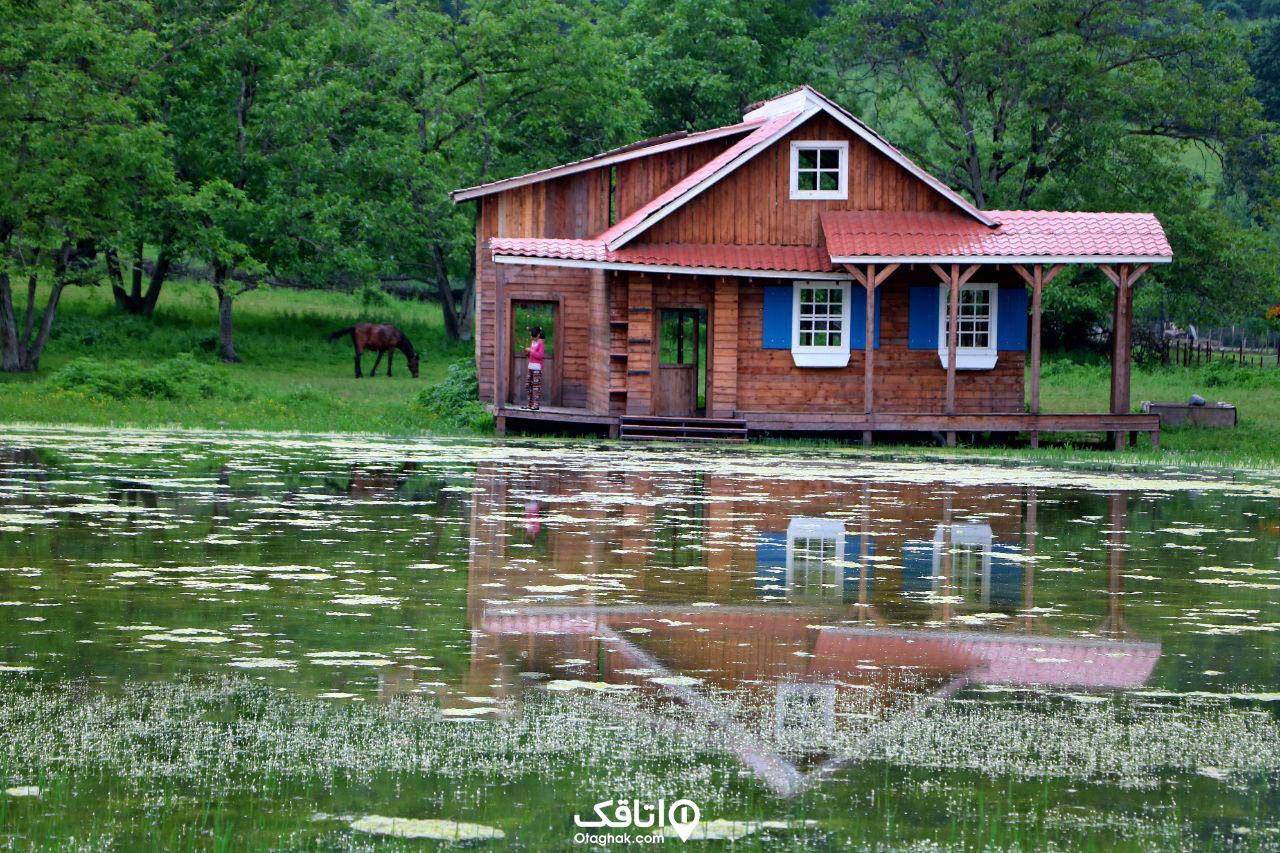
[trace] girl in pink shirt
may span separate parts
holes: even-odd
[[[527,407],[532,410],[538,410],[540,406],[543,363],[545,354],[545,344],[541,328],[533,325],[530,329],[531,341],[525,351],[528,357],[527,374]]]

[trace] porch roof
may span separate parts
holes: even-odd
[[[1002,223],[994,229],[961,214],[945,212],[899,212],[873,211],[828,211],[821,216],[826,246],[790,246],[670,243],[653,244],[633,243],[611,250],[607,239],[613,229],[590,239],[492,238],[489,246],[498,262],[675,272],[711,272],[768,275],[803,273],[824,276],[842,274],[841,265],[871,263],[1166,263],[1172,260],[1172,251],[1160,223],[1153,214],[1038,211],[989,211]]]
[[[820,216],[825,239],[833,263],[918,262],[1029,262],[1162,263],[1172,261],[1172,251],[1160,224],[1153,214],[1046,211],[987,211],[1001,223],[990,229],[966,217],[947,212],[829,211]]]
[[[820,247],[797,246],[707,244],[633,244],[611,251],[601,239],[493,238],[489,243],[495,258],[515,263],[540,262],[558,265],[663,271],[698,271],[758,273],[834,273],[835,269],[827,252]]]

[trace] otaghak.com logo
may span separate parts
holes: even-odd
[[[663,798],[654,803],[634,799],[616,801],[611,799],[596,803],[593,808],[595,819],[585,819],[579,814],[574,814],[574,823],[578,828],[592,830],[606,829],[613,830],[652,830],[646,833],[603,833],[577,832],[574,837],[575,843],[598,845],[648,843],[664,843],[672,831],[683,843],[688,841],[701,820],[701,811],[697,804],[688,799],[680,799],[668,804]]]

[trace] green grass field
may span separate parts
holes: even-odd
[[[457,381],[445,382],[450,365],[470,362],[472,345],[447,341],[439,308],[435,304],[392,300],[368,305],[358,295],[290,290],[263,290],[244,295],[236,304],[236,340],[242,364],[224,366],[215,355],[215,302],[211,287],[199,282],[174,282],[167,286],[153,320],[124,316],[114,307],[107,287],[69,290],[38,374],[0,376],[0,422],[20,422],[408,434],[486,434],[487,420],[462,402]],[[1143,465],[1175,457],[1180,463],[1273,468],[1280,464],[1280,369],[1236,368],[1220,362],[1210,367],[1135,369],[1132,400],[1186,400],[1192,393],[1235,403],[1241,411],[1237,430],[1183,429],[1165,431],[1159,457],[1144,447],[1122,457]],[[350,340],[328,341],[327,334],[362,319],[396,323],[408,333],[422,356],[421,378],[413,380],[398,353],[394,377],[353,379]],[[1046,359],[1042,391],[1044,411],[1105,411],[1109,392],[1109,366],[1103,356],[1057,354]],[[1038,452],[986,448],[976,452],[1032,457],[1044,461],[1117,460],[1117,456],[1059,442]],[[366,373],[374,356],[365,356]]]
[[[115,309],[108,288],[75,288],[65,294],[55,330],[36,375],[0,375],[0,420],[306,431],[358,431],[397,434],[419,432],[431,427],[430,419],[416,401],[421,391],[443,380],[450,364],[470,360],[472,346],[447,341],[437,304],[390,300],[383,306],[366,306],[357,296],[337,293],[268,289],[248,293],[235,302],[236,342],[242,364],[224,366],[216,356],[216,303],[212,288],[200,282],[168,283],[152,320],[127,316]],[[396,323],[422,354],[420,379],[412,380],[402,355],[397,352],[392,377],[353,379],[353,350],[349,337],[330,342],[327,334],[361,320]],[[137,395],[76,387],[65,372],[88,361],[100,368],[120,367],[160,381],[174,379],[182,386],[189,377],[187,366],[174,358],[190,353],[209,384],[187,392],[140,388]],[[376,356],[366,353],[364,367],[367,375]]]

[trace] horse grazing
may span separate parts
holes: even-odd
[[[391,365],[394,352],[397,348],[405,354],[413,378],[419,377],[419,357],[409,339],[396,326],[389,324],[360,323],[332,333],[329,337],[331,341],[347,335],[351,336],[355,350],[355,378],[362,378],[362,354],[367,349],[379,353],[370,374],[375,376],[383,354],[387,354],[387,376],[391,376]]]

